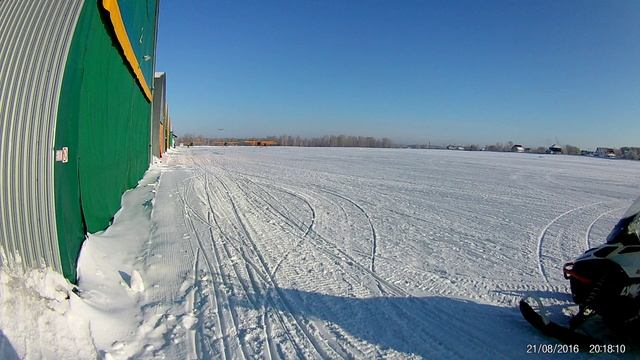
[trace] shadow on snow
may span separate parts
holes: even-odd
[[[2,330],[0,330],[0,359],[4,359],[9,360],[19,359],[19,357],[15,350],[10,342],[4,334]]]
[[[344,297],[280,288],[276,290],[279,296],[271,296],[270,304],[266,304],[267,310],[291,314],[306,321],[320,321],[335,324],[350,336],[360,339],[384,349],[391,349],[407,354],[413,354],[426,358],[454,357],[459,358],[510,358],[526,356],[527,344],[550,342],[544,339],[523,320],[517,308],[507,308],[477,303],[470,301],[441,297],[382,297],[360,298]],[[235,305],[258,310],[255,303],[246,299],[240,299]],[[334,333],[340,343],[340,333]],[[280,300],[286,298],[286,303]]]

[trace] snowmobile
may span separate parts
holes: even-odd
[[[592,344],[600,342],[576,330],[589,318],[598,314],[602,320],[616,334],[636,334],[640,326],[640,197],[630,207],[608,235],[605,243],[589,250],[573,261],[566,263],[563,268],[563,276],[569,281],[572,297],[579,310],[577,314],[571,317],[568,328],[550,321],[538,311],[534,310],[537,305],[539,310],[542,306],[540,301],[529,302],[525,299],[520,301],[520,309],[526,320],[547,335],[557,338],[566,343],[579,344]]]

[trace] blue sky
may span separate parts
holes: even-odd
[[[247,1],[163,0],[160,6],[157,70],[167,72],[169,106],[176,132],[229,137],[280,135],[322,136],[328,133],[388,137],[399,143],[488,143],[512,141],[530,146],[547,145],[556,142],[584,147],[640,145],[640,1],[359,1],[335,0]]]

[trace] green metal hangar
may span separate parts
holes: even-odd
[[[49,267],[63,274],[69,280],[75,283],[78,254],[87,233],[105,229],[120,206],[121,196],[124,191],[135,186],[149,166],[152,152],[152,125],[153,89],[158,9],[158,0],[76,0],[54,1],[22,0],[0,0],[0,245],[4,260],[30,268]]]

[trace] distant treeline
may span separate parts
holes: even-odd
[[[328,135],[320,137],[307,138],[305,137],[284,135],[278,136],[272,136],[261,138],[211,138],[187,134],[178,138],[178,143],[198,145],[226,145],[230,146],[237,145],[259,145],[282,146],[317,147],[358,147],[381,148],[390,148],[395,146],[390,138],[380,138],[360,136],[340,135]]]
[[[404,145],[397,145],[388,137],[381,138],[345,135],[327,135],[320,137],[305,138],[307,137],[285,135],[260,138],[220,138],[206,137],[199,135],[186,134],[179,137],[177,143],[186,145],[249,146],[288,146],[311,147],[357,147],[380,148],[394,148],[405,147],[420,149],[442,149],[472,151],[513,152],[523,152],[540,154],[551,153],[573,155],[595,156],[636,160],[640,160],[640,147],[599,148],[594,151],[585,150],[569,144],[561,145],[526,147],[510,141],[505,143],[499,142],[493,144],[482,146],[474,144],[468,145],[449,145],[445,146],[428,144]]]
[[[623,147],[619,149],[616,149],[616,152],[620,155],[618,156],[625,159],[636,160],[640,160],[640,148],[636,147]]]
[[[521,152],[539,154],[556,154],[577,155],[601,157],[635,160],[640,160],[640,147],[628,147],[614,148],[600,147],[593,151],[578,148],[580,147],[567,144],[563,145],[553,145],[549,147],[538,146],[529,148],[510,141],[506,143],[499,142],[482,147],[478,145],[451,145],[443,146],[415,145],[409,146],[413,148],[425,148],[472,151],[512,152]]]
[[[298,136],[294,136],[283,135],[277,138],[278,143],[283,146],[321,147],[358,147],[381,148],[388,148],[395,147],[391,139],[386,137],[381,139],[373,137],[341,135],[327,135],[322,137],[312,138],[305,138]]]

